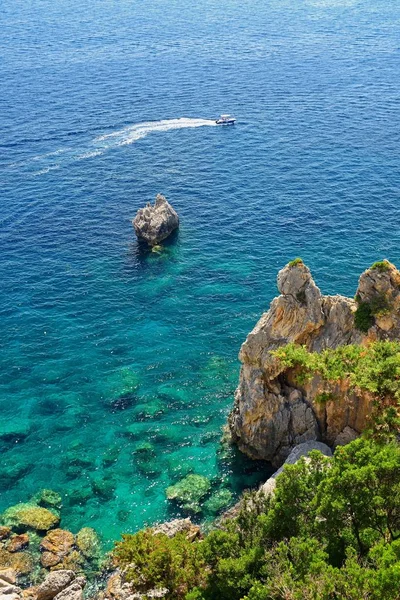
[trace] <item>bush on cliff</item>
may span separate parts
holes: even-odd
[[[266,497],[256,493],[248,495],[237,518],[226,521],[221,528],[213,531],[202,540],[191,543],[181,534],[171,539],[159,534],[154,537],[149,531],[126,537],[115,547],[114,556],[116,564],[122,567],[130,566],[127,577],[138,591],[146,592],[150,589],[164,587],[168,589],[166,599],[177,600],[356,600],[394,600],[399,598],[400,576],[400,448],[396,442],[378,443],[371,439],[361,438],[344,447],[339,447],[331,459],[315,451],[294,465],[287,465],[278,478],[274,496]]]
[[[372,432],[376,435],[398,435],[400,428],[400,342],[378,341],[365,346],[357,345],[350,345],[340,346],[335,349],[327,349],[319,353],[308,351],[306,347],[290,343],[272,352],[285,368],[296,368],[296,376],[300,384],[312,379],[316,375],[320,376],[325,383],[324,395],[334,400],[334,387],[337,383],[346,382],[350,392],[373,394],[375,402],[374,411],[371,417],[371,424]]]

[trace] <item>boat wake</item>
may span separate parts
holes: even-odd
[[[70,163],[100,156],[106,152],[120,146],[130,145],[144,138],[150,134],[166,132],[179,129],[196,128],[207,126],[217,126],[214,120],[195,118],[187,118],[183,117],[175,119],[168,119],[157,121],[150,121],[126,126],[124,128],[101,135],[76,148],[70,147],[35,156],[27,160],[8,165],[9,169],[13,169],[22,167],[30,172],[34,176],[44,175]]]
[[[150,133],[163,132],[179,129],[190,128],[196,128],[206,126],[215,126],[216,122],[212,120],[188,118],[179,118],[177,119],[163,120],[155,122],[146,122],[126,127],[118,131],[98,137],[94,141],[98,143],[105,142],[114,145],[127,145],[145,137]]]

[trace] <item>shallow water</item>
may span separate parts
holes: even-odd
[[[399,60],[400,6],[386,0],[274,0],[258,2],[211,2],[95,0],[89,6],[76,0],[4,1],[0,13],[0,115],[1,263],[0,452],[0,509],[29,497],[41,487],[50,487],[64,494],[63,525],[75,530],[84,524],[96,527],[108,540],[179,512],[167,504],[164,489],[190,471],[210,477],[214,491],[227,487],[233,494],[267,476],[268,468],[221,454],[219,440],[238,380],[240,344],[274,296],[276,271],[294,256],[302,255],[324,292],[354,294],[359,273],[376,259],[386,257],[399,264]],[[138,248],[130,222],[139,206],[163,192],[181,215],[181,230],[158,255]],[[213,119],[222,112],[233,112],[239,121],[232,129],[213,126]],[[147,461],[140,458],[144,441],[154,444]],[[204,509],[201,519],[213,516]]]

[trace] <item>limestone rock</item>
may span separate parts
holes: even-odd
[[[175,519],[171,521],[160,524],[153,528],[153,533],[155,534],[162,533],[166,535],[171,538],[180,533],[185,533],[187,538],[191,541],[200,536],[200,527],[192,523],[189,517],[184,519]]]
[[[349,443],[358,437],[357,432],[353,429],[350,427],[346,426],[342,432],[337,436],[334,443],[334,447],[345,445]]]
[[[388,261],[377,263],[361,275],[355,300],[341,296],[323,296],[316,285],[309,270],[301,260],[295,260],[278,273],[278,288],[281,295],[273,300],[268,311],[264,313],[242,346],[238,357],[242,363],[239,385],[236,391],[234,407],[229,418],[229,423],[233,439],[242,451],[253,458],[270,461],[276,466],[281,466],[294,446],[307,441],[320,440],[332,445],[344,440],[346,428],[351,428],[357,436],[366,427],[372,400],[368,395],[350,393],[346,387],[338,388],[339,400],[329,401],[324,404],[318,403],[316,399],[321,391],[321,381],[316,377],[302,387],[297,384],[292,372],[271,355],[271,351],[292,342],[306,346],[308,350],[317,352],[347,344],[365,343],[377,339],[398,339],[400,335],[400,272]],[[355,314],[361,303],[367,303],[371,313],[367,331],[360,331],[355,325]]]
[[[294,464],[301,458],[308,455],[312,450],[317,450],[328,457],[332,456],[332,451],[326,444],[315,441],[309,441],[295,446],[282,466],[260,487],[260,491],[268,495],[274,492],[276,484],[276,478],[280,475],[287,464]]]
[[[8,569],[0,569],[0,582],[4,582],[10,584],[15,584],[16,582],[16,574],[15,570],[11,568],[6,568]]]
[[[37,595],[37,600],[51,600],[57,596],[61,591],[67,588],[72,583],[75,578],[75,573],[70,570],[59,570],[50,572],[38,588]]]
[[[138,238],[147,242],[150,246],[154,246],[169,236],[173,231],[179,227],[179,216],[163,195],[157,194],[154,206],[149,203],[143,208],[138,210],[137,214],[133,222],[134,229]]]
[[[79,583],[73,582],[70,586],[59,592],[54,598],[54,600],[83,600],[83,590]]]
[[[2,526],[0,526],[0,540],[3,540],[9,537],[12,531],[10,527]]]

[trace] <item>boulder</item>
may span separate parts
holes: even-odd
[[[200,536],[200,527],[192,523],[192,521],[188,518],[184,519],[177,519],[157,525],[153,529],[154,534],[162,533],[166,535],[171,538],[180,533],[185,533],[186,537],[191,541],[195,539]]]
[[[37,600],[51,600],[57,596],[64,589],[68,588],[75,578],[75,573],[71,570],[59,570],[50,572],[46,577],[46,579],[39,585],[37,592]]]
[[[329,399],[325,402],[317,401],[323,391],[323,381],[316,376],[304,385],[299,385],[292,370],[284,365],[270,352],[290,343],[304,345],[309,351],[316,352],[348,344],[362,344],[374,340],[395,340],[400,338],[400,272],[388,260],[376,263],[361,275],[355,299],[339,296],[324,296],[316,285],[307,266],[298,258],[279,271],[277,282],[280,295],[273,300],[268,311],[264,313],[241,347],[239,358],[242,364],[234,406],[228,421],[233,439],[244,453],[253,458],[269,461],[277,467],[283,464],[294,446],[307,441],[318,440],[333,446],[358,436],[367,426],[372,404],[372,395],[352,392],[345,383],[338,384],[334,399]]]
[[[83,600],[83,590],[81,586],[78,582],[73,582],[70,586],[59,592],[54,598],[54,600]]]
[[[330,457],[332,454],[330,447],[323,443],[315,441],[308,441],[294,447],[282,466],[260,487],[260,491],[268,495],[274,492],[276,484],[276,479],[282,472],[285,466],[289,464],[295,464],[301,457],[307,457],[310,452],[316,449],[326,456]]]
[[[9,552],[16,552],[21,550],[28,546],[29,542],[29,538],[28,534],[24,533],[26,534],[15,535],[10,539],[6,545],[6,550]]]
[[[149,203],[143,208],[138,210],[136,217],[133,221],[133,225],[138,239],[146,242],[151,246],[155,246],[168,237],[173,231],[179,227],[179,216],[163,195],[157,194],[154,206]]]
[[[55,529],[48,532],[46,536],[42,540],[40,546],[41,550],[46,552],[51,553],[61,558],[70,552],[75,543],[75,539],[72,533],[66,530],[59,529]]]

